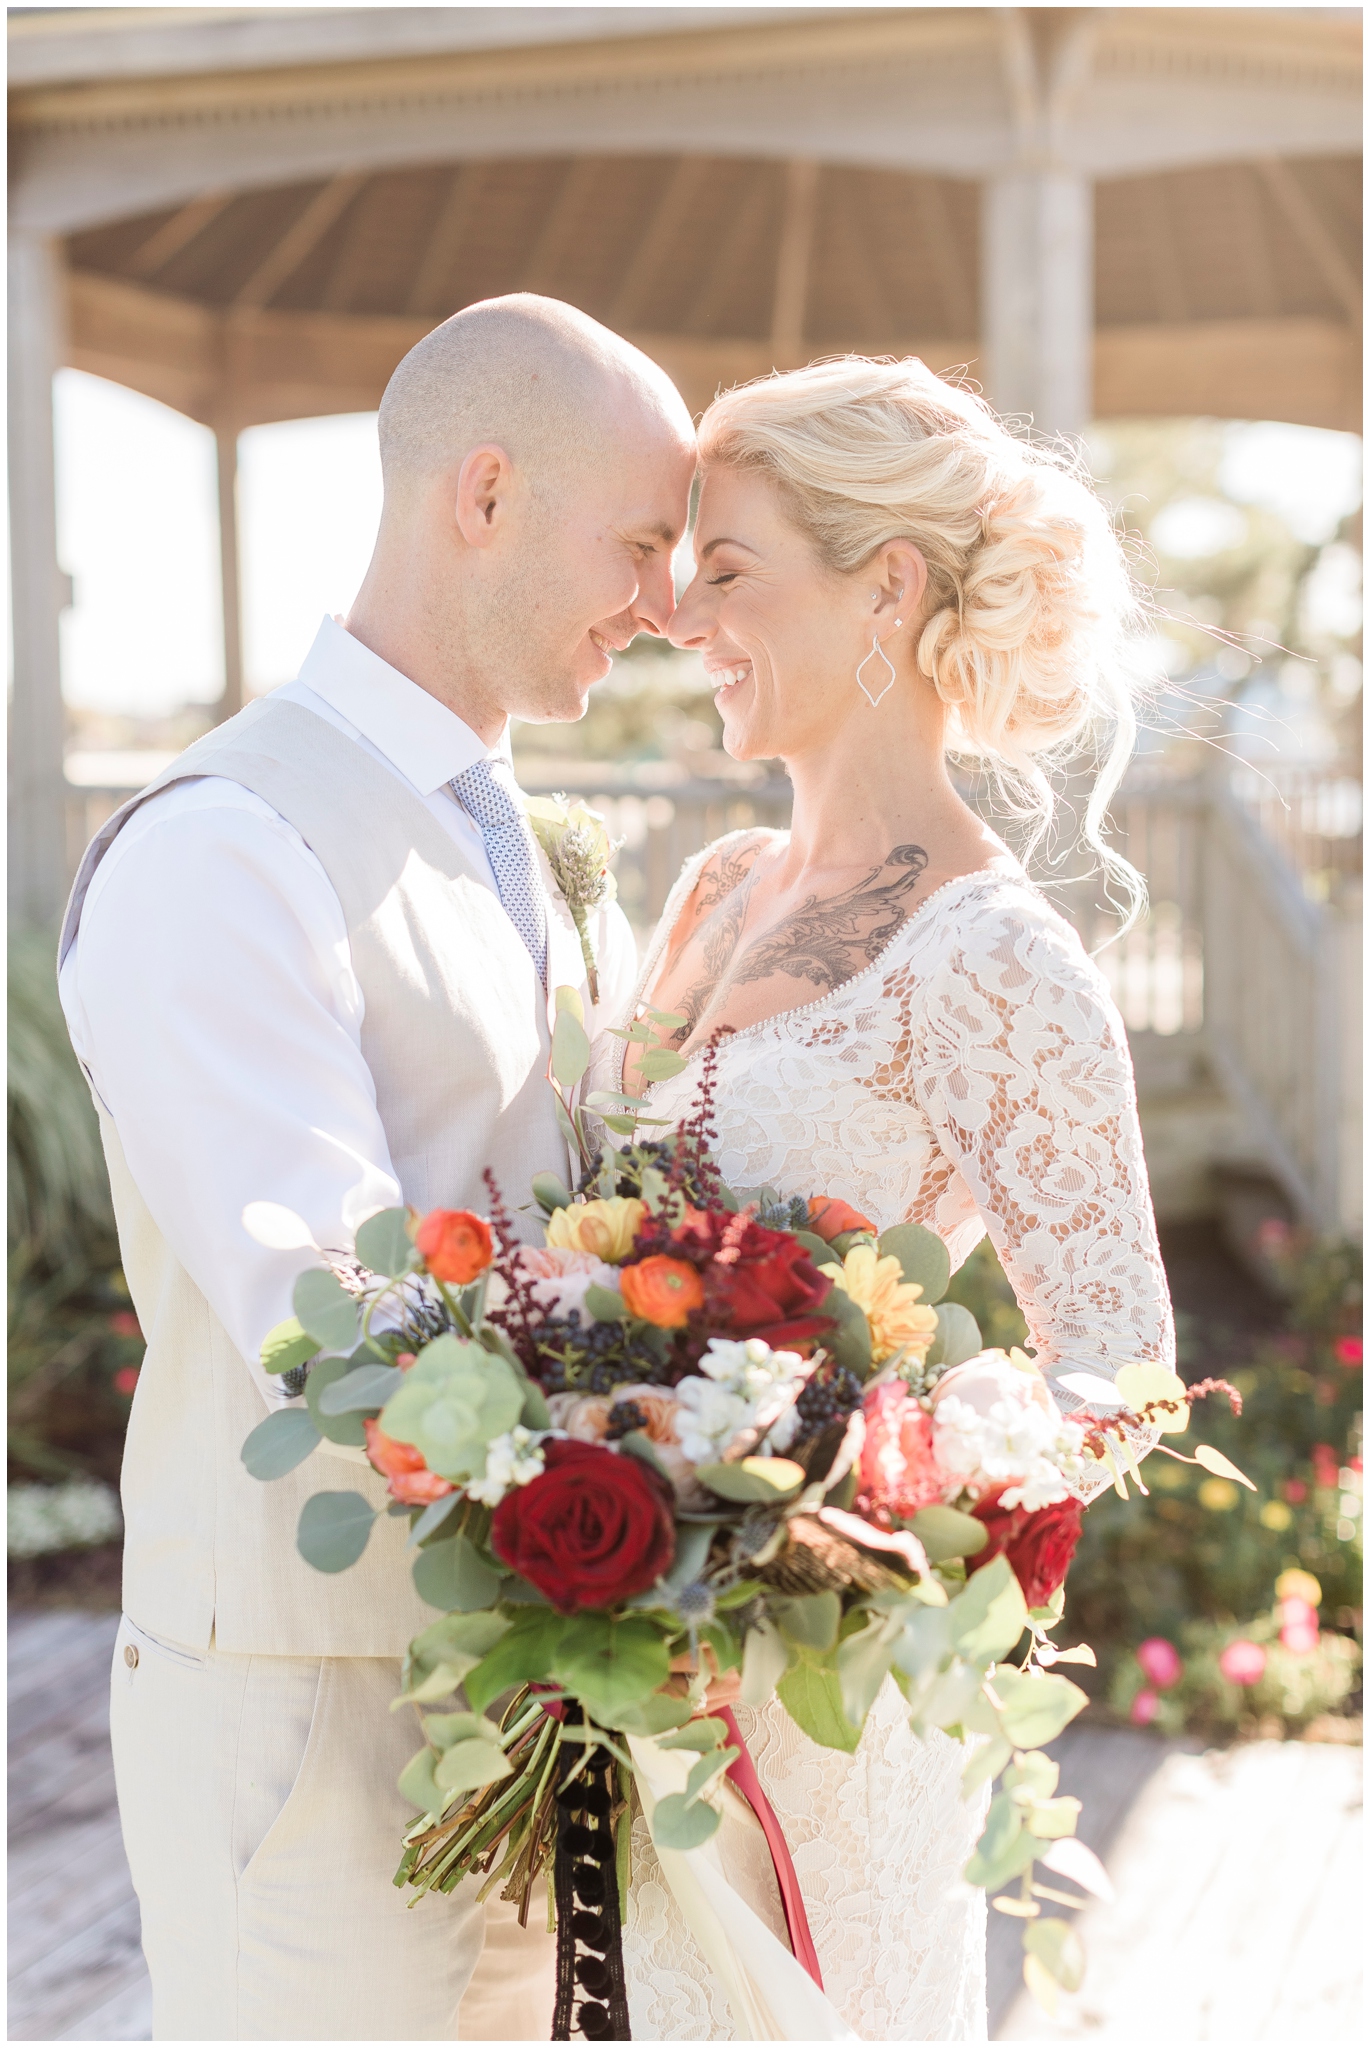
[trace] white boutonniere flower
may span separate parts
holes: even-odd
[[[591,1001],[599,1002],[597,965],[589,933],[589,914],[615,900],[617,884],[608,864],[621,842],[611,840],[603,817],[583,803],[559,794],[550,797],[524,796],[524,804],[532,830],[547,857],[555,881],[569,909],[579,935]]]

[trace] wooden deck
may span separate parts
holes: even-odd
[[[1079,1919],[1091,1966],[1084,1988],[1050,2021],[1021,1991],[1018,1926],[991,1913],[989,1984],[992,2041],[1292,2043],[1338,2048],[1359,2039],[1359,1753],[1348,1748],[1273,1742],[1209,1752],[1128,1732],[1087,1728],[1069,1731],[1053,1749],[1063,1763],[1061,1789],[1085,1800],[1082,1834],[1104,1859],[1119,1893],[1114,1906],[1090,1906]],[[10,2040],[150,2040],[151,1999],[138,1936],[138,1911],[122,1851],[108,1743],[108,1676],[117,1616],[62,1611],[14,1612],[9,1622],[10,1856]]]

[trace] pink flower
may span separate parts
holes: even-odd
[[[1129,1718],[1135,1726],[1145,1727],[1153,1721],[1160,1707],[1159,1693],[1149,1688],[1145,1688],[1136,1695],[1132,1703]]]
[[[1166,1638],[1154,1637],[1142,1641],[1135,1653],[1136,1661],[1150,1684],[1161,1690],[1168,1689],[1177,1683],[1183,1673],[1183,1663],[1173,1644]]]
[[[943,1501],[949,1492],[959,1490],[960,1480],[949,1479],[935,1459],[932,1418],[900,1383],[879,1384],[867,1395],[864,1405],[866,1428],[860,1463],[860,1506],[880,1521],[909,1518],[920,1509]]]
[[[1282,1490],[1286,1501],[1293,1505],[1298,1505],[1306,1500],[1308,1491],[1306,1483],[1296,1478],[1285,1482]]]
[[[1267,1660],[1264,1648],[1246,1639],[1239,1638],[1229,1644],[1219,1657],[1219,1667],[1222,1674],[1229,1682],[1242,1686],[1255,1685],[1264,1674]]]
[[[1356,1336],[1345,1336],[1337,1340],[1333,1348],[1335,1357],[1342,1365],[1353,1368],[1359,1368],[1363,1363],[1363,1340]]]
[[[109,1316],[109,1328],[116,1335],[129,1338],[141,1338],[142,1334],[136,1314],[129,1311],[117,1311]]]
[[[113,1376],[113,1384],[117,1392],[127,1397],[132,1397],[136,1389],[140,1371],[139,1367],[127,1366],[117,1370]]]
[[[1054,1402],[1041,1372],[1028,1360],[1021,1369],[1001,1350],[988,1350],[950,1369],[937,1380],[929,1398],[934,1411],[941,1399],[948,1396],[962,1400],[982,1416],[986,1416],[997,1402],[1007,1400],[1019,1407],[1035,1404],[1049,1414],[1054,1412]]]
[[[1319,1628],[1316,1610],[1308,1601],[1298,1598],[1288,1598],[1278,1603],[1277,1614],[1281,1624],[1280,1641],[1284,1648],[1296,1654],[1307,1654],[1317,1649],[1319,1642]]]

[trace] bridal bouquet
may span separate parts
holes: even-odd
[[[719,1827],[726,1780],[751,1800],[771,1842],[796,1955],[818,1977],[787,1857],[730,1712],[706,1710],[710,1677],[737,1671],[744,1704],[778,1700],[814,1742],[851,1752],[887,1678],[903,1692],[916,1733],[968,1738],[966,1794],[999,1779],[966,1879],[994,1892],[1016,1878],[1017,1895],[995,1903],[1023,1920],[1027,1982],[1044,2000],[1078,1984],[1083,1962],[1073,1929],[1039,1902],[1080,1903],[1040,1880],[1050,1872],[1106,1896],[1102,1866],[1074,1837],[1079,1801],[1057,1796],[1057,1768],[1041,1750],[1086,1703],[1059,1666],[1095,1662],[1091,1650],[1052,1643],[1083,1512],[1075,1490],[1101,1460],[1123,1490],[1138,1428],[1184,1429],[1193,1388],[1149,1365],[1092,1384],[1098,1407],[1065,1417],[1027,1355],[983,1349],[971,1315],[943,1299],[950,1263],[938,1237],[912,1224],[880,1232],[841,1201],[724,1188],[711,1156],[712,1056],[704,1054],[698,1111],[668,1140],[643,1140],[630,1104],[605,1097],[598,1107],[625,1145],[597,1154],[586,1112],[568,1105],[586,1053],[573,999],[564,991],[553,1062],[563,1113],[588,1170],[575,1194],[547,1175],[534,1184],[544,1243],[522,1243],[490,1177],[488,1213],[385,1211],[361,1225],[354,1254],[304,1272],[295,1288],[295,1317],[268,1337],[262,1361],[306,1399],[259,1424],[243,1448],[248,1470],[266,1480],[292,1469],[324,1438],[363,1449],[409,1527],[415,1587],[440,1616],[410,1644],[401,1698],[422,1708],[425,1742],[399,1782],[419,1815],[407,1834],[396,1883],[446,1892],[467,1876],[528,1908],[535,1879],[545,1870],[563,1954],[557,2027],[602,2037],[628,2034],[616,1939],[626,1893],[633,1784],[664,1862],[702,1847]],[[297,1530],[301,1554],[320,1571],[342,1571],[363,1553],[376,1514],[360,1493],[323,1491],[307,1501]]]

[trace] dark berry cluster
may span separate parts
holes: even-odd
[[[606,1440],[616,1440],[632,1432],[645,1429],[648,1421],[647,1415],[638,1403],[631,1400],[619,1400],[614,1403],[608,1414],[605,1434]]]
[[[574,1309],[564,1318],[549,1318],[538,1327],[535,1349],[523,1362],[547,1392],[607,1393],[624,1383],[671,1384],[679,1374],[662,1339],[665,1333],[647,1332],[634,1337],[622,1322],[586,1320]],[[514,1331],[510,1331],[517,1349],[523,1350]]]
[[[796,1403],[800,1439],[807,1439],[834,1421],[844,1419],[862,1404],[863,1384],[854,1372],[829,1361],[820,1365],[802,1390]]]

